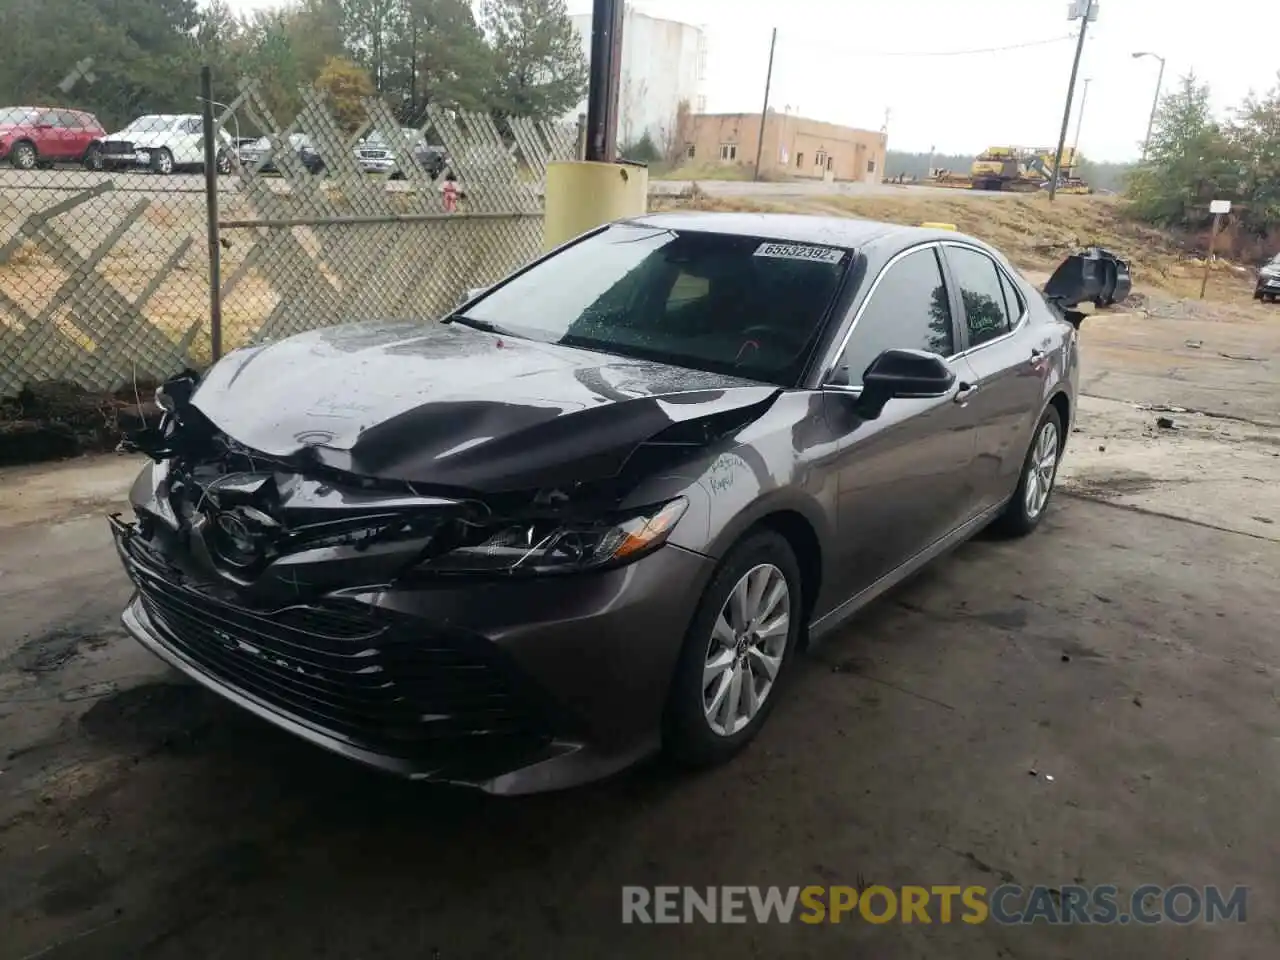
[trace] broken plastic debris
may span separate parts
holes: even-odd
[[[1053,775],[1049,775],[1047,773],[1044,777],[1045,780],[1051,782],[1055,779]]]

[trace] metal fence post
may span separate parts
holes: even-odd
[[[218,172],[217,153],[218,137],[214,122],[211,68],[206,65],[201,68],[201,95],[208,250],[211,357],[215,363],[222,355],[221,270],[218,200]]]

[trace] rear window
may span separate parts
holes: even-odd
[[[799,377],[816,342],[852,254],[842,248],[622,223],[581,241],[508,282],[469,307],[465,316],[518,336],[734,375],[791,386]]]
[[[9,125],[17,125],[31,122],[36,115],[36,111],[26,108],[0,108],[0,124]]]

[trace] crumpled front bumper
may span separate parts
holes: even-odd
[[[114,516],[111,525],[119,555],[137,590],[122,618],[126,629],[149,650],[206,687],[291,734],[363,764],[404,777],[470,785],[498,794],[518,794],[573,786],[620,770],[657,748],[667,688],[689,619],[714,564],[701,556],[670,545],[624,568],[596,574],[525,581],[356,587],[280,610],[245,608],[224,590],[194,582],[144,541],[136,526]]]

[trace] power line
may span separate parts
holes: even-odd
[[[1002,46],[946,51],[899,51],[885,52],[870,50],[856,50],[827,44],[823,42],[799,38],[790,38],[793,44],[816,46],[839,52],[846,55],[862,58],[932,58],[977,55],[1017,50],[1060,43],[1075,38],[1075,34],[1067,34],[1055,37]]]

